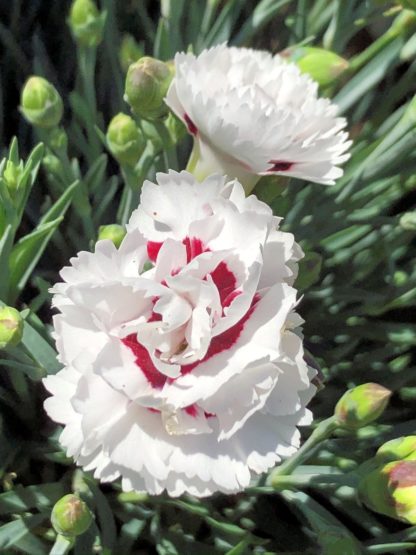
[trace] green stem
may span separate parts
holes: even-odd
[[[405,542],[407,543],[396,543],[376,545],[370,546],[365,549],[365,553],[369,555],[397,553],[411,549],[416,549],[416,543]]]
[[[49,555],[65,555],[69,553],[74,544],[74,539],[69,537],[65,537],[61,535],[57,535],[55,542],[51,550]]]
[[[92,210],[87,187],[84,181],[83,180],[74,196],[74,204],[82,223],[86,237],[90,241],[95,239],[95,230],[92,218]],[[74,172],[66,150],[61,150],[56,152],[62,164],[68,185],[77,180],[77,177]]]
[[[178,170],[178,164],[176,152],[176,149],[173,144],[170,136],[168,130],[163,122],[159,121],[155,121],[153,124],[155,128],[161,139],[163,146],[163,152],[166,169],[167,172],[170,169]]]
[[[280,485],[279,480],[280,477],[290,475],[296,467],[303,463],[310,455],[312,450],[324,440],[327,439],[338,426],[335,416],[331,416],[331,417],[321,422],[313,432],[309,438],[295,454],[274,470],[271,476],[271,483],[273,487]]]
[[[96,96],[95,83],[96,49],[96,47],[90,47],[79,45],[78,57],[79,65],[79,70],[81,78],[83,97],[84,95],[88,108],[88,116],[85,122],[86,130],[89,144],[91,149],[90,156],[90,162],[93,162],[99,155],[101,151],[99,140],[95,130],[95,125],[98,125],[98,120]]]
[[[192,150],[186,167],[186,171],[193,173],[196,167],[199,157],[199,149],[196,142],[194,142]]]

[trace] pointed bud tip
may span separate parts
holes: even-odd
[[[338,402],[335,408],[335,415],[340,426],[347,429],[355,430],[365,426],[378,418],[384,411],[387,405],[392,392],[386,388],[376,383],[366,383],[351,389],[344,394]]]

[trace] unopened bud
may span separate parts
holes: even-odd
[[[100,226],[98,236],[98,240],[105,240],[103,239],[111,240],[117,248],[119,247],[126,234],[126,230],[123,226],[115,224]]]
[[[412,212],[405,212],[400,218],[399,223],[402,228],[408,231],[416,231],[416,210]]]
[[[97,46],[102,40],[106,16],[105,12],[100,13],[96,5],[93,0],[74,0],[71,7],[68,22],[72,33],[76,41],[81,45],[90,47]]]
[[[137,61],[144,56],[144,52],[142,47],[140,45],[134,38],[132,35],[127,33],[123,35],[120,47],[119,56],[120,64],[124,73],[127,73],[129,66],[133,63]]]
[[[110,122],[107,132],[107,144],[109,149],[115,158],[122,164],[134,166],[137,162],[144,149],[145,142],[141,132],[133,119],[129,116],[120,112]]]
[[[51,522],[56,532],[64,536],[70,536],[74,537],[83,534],[90,526],[93,519],[92,514],[85,502],[83,502],[77,495],[69,494],[63,497],[54,505],[51,516]]]
[[[149,57],[144,57],[129,66],[126,78],[125,91],[125,98],[135,113],[139,116],[145,119],[155,119],[163,117],[169,112],[164,100],[173,77],[172,69],[165,63],[156,59]]]
[[[0,309],[0,349],[4,349],[10,346],[16,346],[21,341],[23,334],[23,320],[18,310],[11,307],[5,306]]]
[[[296,47],[292,49],[287,49],[282,53],[283,57],[287,58],[298,66],[302,73],[309,74],[311,78],[315,80],[319,85],[324,86],[331,84],[336,79],[349,67],[348,61],[333,52],[321,48],[304,46],[306,47]]]
[[[21,105],[20,110],[28,122],[35,126],[43,128],[51,128],[57,126],[61,120],[63,113],[63,103],[61,97],[55,87],[44,78],[37,76],[32,76],[27,80],[22,91],[21,98]]]
[[[6,184],[8,190],[12,197],[17,188],[19,184],[20,178],[24,170],[22,161],[18,166],[10,160],[7,160],[5,168],[3,172],[3,178]]]
[[[340,427],[353,430],[363,427],[377,419],[384,411],[391,395],[391,391],[380,385],[375,383],[367,383],[358,386],[346,392],[338,402],[335,408],[335,415]]]
[[[358,487],[358,493],[361,501],[369,508],[379,513],[401,520],[410,524],[416,524],[416,461],[393,461],[383,466],[379,466],[362,477]]]
[[[416,435],[412,436],[405,436],[393,439],[383,444],[377,451],[375,458],[384,462],[402,460],[416,460]]]

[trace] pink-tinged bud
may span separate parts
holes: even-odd
[[[388,461],[409,460],[416,460],[416,434],[411,436],[405,436],[393,439],[383,444],[378,450],[375,456],[376,459],[386,462]]]
[[[416,461],[408,461],[394,461],[379,467],[363,476],[359,484],[358,491],[360,499],[366,506],[374,511],[405,522],[411,524],[416,524]]]
[[[392,392],[386,388],[376,383],[367,383],[358,386],[346,392],[338,402],[335,408],[335,414],[339,426],[351,430],[355,430],[365,426],[378,418],[384,411],[387,405]]]

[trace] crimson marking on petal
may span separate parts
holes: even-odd
[[[181,242],[185,245],[187,254],[187,263],[189,263],[192,259],[206,251],[202,242],[200,239],[194,237],[190,238],[191,237],[187,237]]]
[[[184,375],[193,371],[198,366],[212,357],[222,352],[231,348],[236,342],[240,336],[248,319],[249,319],[253,312],[260,297],[256,295],[253,300],[251,306],[245,315],[233,326],[221,334],[213,338],[206,354],[204,358],[191,364],[181,366],[181,374]]]
[[[198,413],[198,409],[196,405],[197,404],[193,404],[188,406],[183,409],[187,414],[193,417],[197,417]]]
[[[230,306],[234,299],[241,294],[241,291],[235,290],[228,295],[227,295],[222,303],[222,307],[224,308]]]
[[[184,117],[184,119],[188,129],[189,133],[195,136],[197,135],[198,131],[197,127],[196,126],[189,116],[185,112]]]
[[[266,171],[271,172],[281,172],[288,171],[292,168],[293,164],[293,162],[284,161],[276,160],[270,160],[269,163],[273,166]]]
[[[158,242],[148,241],[147,246],[147,252],[149,259],[153,262],[155,262],[157,258],[159,252],[163,244],[163,242]]]
[[[230,270],[225,262],[220,262],[213,272],[210,273],[212,279],[218,290],[222,307],[229,305],[225,303],[226,299],[235,291],[236,285],[236,278],[233,272]]]
[[[122,339],[123,344],[127,346],[132,351],[136,358],[135,362],[143,373],[148,381],[154,388],[161,389],[165,384],[167,377],[158,370],[154,365],[147,349],[142,344],[137,341],[137,336],[133,333]]]

